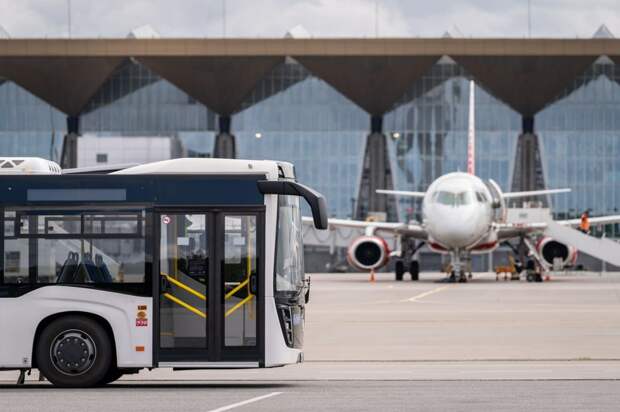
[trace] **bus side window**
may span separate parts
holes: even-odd
[[[52,212],[34,210],[5,212],[4,261],[4,284],[14,284],[29,283],[36,274],[36,284],[82,284],[145,283],[145,212],[68,212],[56,211]]]
[[[15,211],[6,211],[4,214],[4,236],[3,240],[4,244],[4,277],[0,280],[5,284],[25,284],[30,283],[29,262],[28,263],[29,253],[29,246],[28,239],[21,238],[16,238],[16,221],[17,219]]]

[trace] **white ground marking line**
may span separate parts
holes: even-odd
[[[232,404],[208,411],[209,412],[222,412],[234,409],[235,408],[266,399],[272,397],[282,394],[282,392],[273,392],[268,394]]]
[[[444,285],[446,286],[441,286],[431,290],[414,296],[407,299],[401,300],[401,302],[414,302],[418,301],[423,298],[428,296],[439,292],[448,288],[452,287],[452,285]]]

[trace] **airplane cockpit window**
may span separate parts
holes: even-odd
[[[473,203],[473,196],[472,192],[461,192],[456,194],[455,197],[455,206],[467,205]]]
[[[443,191],[439,191],[435,194],[434,198],[437,203],[450,206],[453,206],[455,202],[455,194],[451,192]]]
[[[432,197],[435,202],[441,204],[455,207],[470,204],[474,202],[474,197],[473,192],[466,191],[457,193],[446,191],[438,191]]]

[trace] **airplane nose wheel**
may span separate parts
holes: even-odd
[[[465,271],[461,271],[458,279],[459,283],[466,283],[468,278],[467,277],[465,273]]]

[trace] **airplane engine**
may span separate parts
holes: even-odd
[[[575,264],[577,256],[577,251],[574,247],[566,245],[549,237],[544,237],[537,243],[537,250],[540,255],[549,265],[553,266],[554,260],[556,258],[561,258],[563,267],[571,266]]]
[[[383,238],[376,236],[362,236],[353,241],[349,247],[347,257],[349,264],[359,270],[368,271],[380,268],[387,264],[389,259],[390,251],[386,242]]]

